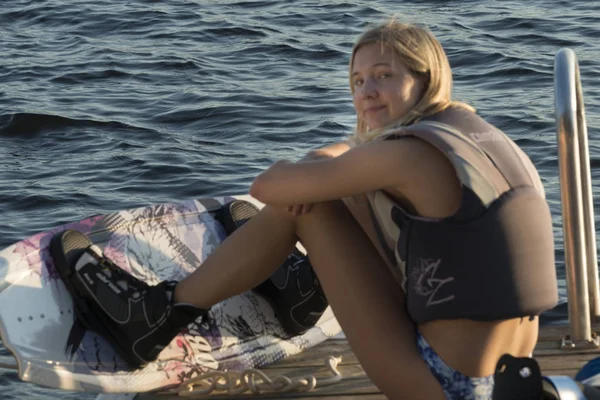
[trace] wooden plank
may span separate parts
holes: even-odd
[[[580,369],[562,369],[560,370],[542,370],[542,375],[545,376],[566,376],[571,378],[574,379],[579,370]]]
[[[572,376],[586,363],[592,359],[600,356],[600,349],[584,350],[560,350],[560,341],[547,341],[539,343],[534,352],[534,357],[538,362],[542,370],[554,375],[562,374]],[[322,361],[327,355],[334,354],[342,354],[347,362],[340,364],[341,366],[354,364],[361,368],[353,354],[352,354],[347,342],[343,340],[337,340],[332,343],[324,343],[314,349],[309,350],[306,354],[299,355],[270,367],[283,372],[283,368],[294,369],[294,368],[310,366],[318,367],[323,365]]]
[[[271,378],[283,375],[293,379],[313,374],[317,379],[331,377],[331,373],[325,365],[325,359],[330,356],[342,356],[342,362],[337,366],[343,377],[342,381],[331,386],[317,387],[313,392],[296,392],[284,394],[280,393],[272,394],[264,393],[257,397],[268,399],[278,399],[303,398],[313,400],[329,400],[333,398],[337,400],[382,400],[386,397],[376,388],[366,375],[345,339],[332,339],[304,352],[272,365],[262,368],[263,372]],[[574,377],[581,367],[590,360],[600,356],[600,349],[590,349],[560,350],[560,339],[568,334],[569,327],[565,325],[541,327],[538,342],[534,351],[534,357],[537,361],[544,375],[562,375]],[[178,400],[182,398],[174,395],[163,395],[149,394],[139,394],[135,400]],[[213,399],[232,400],[257,399],[255,395],[232,396],[222,395],[210,395]],[[594,324],[594,330],[600,331],[600,324]]]
[[[284,375],[292,379],[298,378],[311,375],[316,377],[318,379],[322,379],[332,377],[333,375],[331,370],[323,365],[316,366],[302,366],[294,367],[290,365],[279,368],[277,364],[269,368],[261,369],[270,379]],[[351,378],[367,378],[363,368],[358,364],[354,364],[344,365],[340,364],[337,368],[344,379]]]
[[[217,395],[210,395],[210,399],[227,400],[233,400],[266,399],[277,400],[300,399],[305,398],[311,400],[387,400],[388,398],[382,394],[339,394],[335,393],[330,395],[310,395],[310,393],[297,393],[295,394],[281,394],[269,396],[262,395],[256,396],[234,396],[236,397]],[[172,395],[158,397],[153,395],[141,394],[135,397],[135,400],[180,400],[186,398]]]
[[[552,371],[556,374],[557,371],[568,370],[578,370],[589,361],[597,357],[590,355],[573,355],[571,356],[535,357],[535,359],[544,373],[547,371]]]
[[[340,363],[337,368],[343,377],[342,381],[329,386],[319,387],[319,379],[331,378],[333,374],[323,361],[333,353],[337,355],[342,354],[346,359],[350,358],[356,360],[346,340],[331,340],[304,352],[260,370],[271,379],[284,375],[291,379],[295,379],[312,375],[317,378],[317,387],[310,392],[274,393],[276,394],[261,393],[259,398],[274,399],[307,398],[312,400],[336,398],[334,399],[381,400],[386,399],[366,375],[362,367],[356,361],[352,362]],[[180,400],[181,396],[151,393],[143,393],[136,396],[136,400]],[[257,399],[256,395],[230,396],[219,394],[210,397],[226,400],[241,399]]]
[[[570,331],[569,325],[554,325],[550,326],[544,326],[540,327],[538,338],[538,342],[542,342],[548,340],[560,340],[567,335],[569,335]],[[600,332],[600,323],[592,323],[592,332]]]
[[[547,341],[538,343],[534,353],[534,357],[538,362],[543,370],[551,371],[556,374],[562,370],[569,371],[578,370],[586,363],[590,360],[600,356],[600,349],[595,349],[587,350],[583,349],[571,350],[560,350],[560,341]],[[333,340],[324,343],[308,351],[264,369],[266,371],[273,369],[285,374],[284,369],[293,369],[305,367],[322,368],[324,364],[323,360],[330,355],[342,355],[343,358],[340,367],[351,365],[355,365],[360,369],[360,365],[351,350],[346,340]]]
[[[294,368],[300,366],[318,366],[323,365],[325,359],[330,355],[342,357],[342,365],[359,363],[349,346],[347,340],[337,339],[332,339],[320,344],[314,348],[290,358],[282,361],[276,364],[277,368],[284,367]],[[545,326],[540,328],[540,338],[534,351],[534,357],[546,355],[553,355],[568,356],[582,354],[596,354],[600,357],[600,349],[585,349],[561,350],[561,338],[568,333],[568,326],[564,325],[558,326]],[[600,324],[597,324],[598,329],[600,330]]]
[[[583,354],[587,354],[598,357],[600,356],[600,349],[561,349],[559,343],[554,343],[548,342],[550,345],[546,347],[542,346],[536,347],[533,353],[534,358],[545,356],[563,356],[565,357]]]
[[[317,367],[325,365],[325,360],[330,356],[341,356],[342,360],[339,365],[358,364],[358,360],[350,348],[347,340],[337,339],[331,339],[320,344],[309,350],[296,355],[272,365],[264,367],[265,370],[272,367],[281,368],[283,367],[294,368],[306,366],[310,366]]]
[[[212,395],[209,397],[223,400],[233,400],[254,399],[258,398],[265,399],[279,399],[302,398],[307,398],[314,400],[333,397],[337,398],[341,396],[359,400],[367,399],[379,400],[385,398],[373,383],[367,377],[362,378],[351,378],[345,379],[338,383],[329,386],[319,387],[310,392],[275,393],[271,394],[267,393],[262,393],[258,396],[250,394],[230,396],[228,395]],[[155,393],[143,393],[136,396],[136,400],[179,400],[182,398],[177,395],[158,395]]]
[[[536,352],[542,352],[548,350],[560,350],[561,342],[558,340],[548,340],[546,341],[539,341],[537,342],[533,353],[536,354]]]

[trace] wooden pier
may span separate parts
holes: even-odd
[[[262,369],[271,379],[282,374],[291,378],[312,375],[318,378],[331,376],[323,361],[329,356],[342,356],[342,361],[337,367],[343,376],[343,380],[330,386],[318,387],[311,392],[282,394],[266,394],[230,397],[223,395],[210,396],[220,399],[254,399],[258,398],[277,399],[298,399],[305,398],[313,400],[382,400],[386,398],[368,378],[352,352],[346,340],[332,339],[321,344],[310,350]],[[534,356],[541,368],[543,375],[565,375],[573,377],[577,372],[587,361],[600,356],[600,349],[588,350],[561,350],[561,340],[568,332],[568,326],[546,326],[540,328],[538,343],[534,352]],[[173,400],[182,398],[174,396],[159,396],[148,394],[137,395],[136,400]],[[598,331],[600,324],[593,326],[594,331]]]

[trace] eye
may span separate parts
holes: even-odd
[[[354,86],[357,87],[355,86],[360,86],[365,82],[361,79],[357,79],[354,82]]]
[[[387,72],[383,72],[383,73],[378,74],[378,78],[380,79],[384,79],[392,76],[391,75],[391,74]]]

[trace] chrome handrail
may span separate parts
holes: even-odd
[[[597,339],[591,328],[592,317],[596,320],[600,311],[600,298],[598,292],[598,275],[595,232],[588,143],[582,89],[580,80],[579,67],[575,53],[572,49],[563,48],[556,53],[554,69],[555,104],[563,225],[569,320],[571,335],[565,347],[578,347],[590,344],[597,346]]]

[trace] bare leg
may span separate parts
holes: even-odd
[[[372,381],[391,399],[405,398],[418,399],[445,399],[441,386],[430,372],[417,349],[414,324],[407,315],[404,294],[384,264],[376,249],[345,206],[339,201],[318,204],[310,213],[297,218],[298,234],[307,250],[312,263],[332,308],[355,354]]]
[[[296,225],[294,217],[286,212],[266,205],[258,214],[231,234],[203,263],[197,270],[177,285],[174,297],[175,302],[193,304],[202,308],[207,308],[221,301],[253,288],[271,276],[291,252],[298,239],[296,235]]]
[[[354,352],[371,379],[389,398],[434,399],[444,398],[441,386],[429,371],[417,349],[414,327],[406,312],[404,295],[387,269],[373,244],[341,201],[317,204],[310,213],[296,218],[282,210],[267,206],[223,243],[196,272],[177,286],[174,300],[207,307],[234,295],[250,289],[269,277],[287,256],[298,238],[307,249],[313,266],[320,280],[330,304],[347,337]]]

